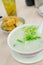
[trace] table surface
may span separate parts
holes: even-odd
[[[28,7],[26,6],[25,1],[26,0],[16,0],[17,8],[17,12],[18,16],[23,17],[25,19],[25,23],[29,23],[27,24],[33,23],[37,25],[38,24],[42,21],[43,17],[40,16],[37,12],[37,8],[34,7],[36,6]],[[15,65],[13,64],[18,65],[24,65],[26,64],[22,64],[18,62],[14,59],[13,58],[10,53],[10,52],[9,48],[7,44],[7,40],[8,34],[1,31],[0,32],[0,65]],[[37,63],[33,64],[30,65],[43,65],[43,60]]]

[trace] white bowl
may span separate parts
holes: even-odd
[[[43,51],[43,48],[38,49],[34,51],[30,52],[26,53],[28,52],[22,52],[16,49],[15,49],[11,46],[10,39],[14,39],[12,38],[12,34],[14,37],[13,32],[14,34],[16,30],[17,31],[20,27],[21,28],[25,26],[29,26],[34,24],[25,24],[21,26],[16,28],[11,32],[10,33],[7,39],[8,45],[12,52],[15,52],[22,56],[27,57],[31,57],[36,55],[42,51]]]
[[[43,16],[43,5],[39,7],[38,10],[39,15]]]

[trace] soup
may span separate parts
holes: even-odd
[[[21,28],[20,28],[15,31],[11,37],[13,38],[10,38],[10,43],[13,48],[21,52],[25,52],[23,53],[28,52],[32,52],[38,49],[39,49],[43,48],[43,37],[41,35],[41,37],[36,33],[38,32],[36,32],[38,27],[34,26],[25,26]]]

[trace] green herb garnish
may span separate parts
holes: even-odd
[[[17,45],[14,44],[13,46],[15,47]]]
[[[36,30],[37,32],[37,27],[33,26],[29,26],[31,27],[25,27],[23,28],[24,34],[24,38],[26,41],[35,40],[39,39],[41,37],[37,35]]]
[[[19,39],[16,40],[21,43],[27,41],[35,40],[40,39],[40,36],[38,36],[36,30],[37,32],[37,27],[35,26],[32,26],[28,27],[23,27],[24,34],[23,41]]]
[[[23,42],[23,41],[19,39],[16,40],[21,43]]]

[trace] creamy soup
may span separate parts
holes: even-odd
[[[33,26],[28,27],[27,25],[27,27],[23,27],[18,29],[12,34],[10,39],[10,43],[14,49],[15,49],[21,52],[30,52],[43,48],[43,34],[41,37],[37,35],[37,31],[36,33],[37,29],[37,27]]]

